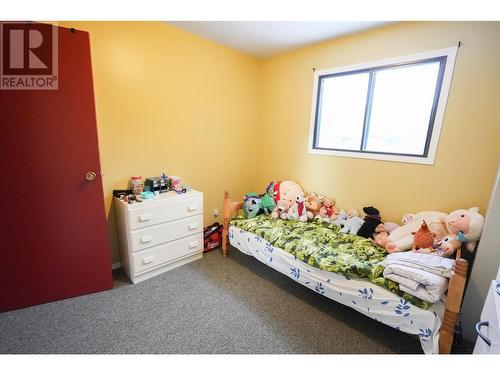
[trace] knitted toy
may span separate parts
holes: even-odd
[[[279,200],[277,203],[276,207],[274,209],[271,214],[271,217],[276,218],[274,219],[280,218],[284,220],[286,220],[288,217],[287,213],[289,209],[289,206],[288,201],[284,200]]]
[[[318,216],[321,206],[321,198],[317,195],[313,193],[306,195],[306,207],[308,219],[312,219]]]
[[[270,214],[274,209],[276,207],[276,203],[274,199],[274,182],[272,182],[267,186],[266,191],[261,197],[261,206],[263,210],[266,215]]]
[[[357,235],[366,238],[374,238],[374,235],[379,224],[382,224],[380,215],[379,210],[371,206],[369,207],[363,207],[363,211],[367,214],[364,218],[364,222],[357,232]]]
[[[414,235],[414,241],[412,251],[418,251],[422,249],[432,249],[433,247],[435,235],[429,229],[425,220],[424,219],[419,230],[411,233]]]
[[[359,216],[359,212],[355,209],[351,209],[347,211],[347,217],[341,225],[344,224],[343,228],[341,230],[342,233],[348,233],[356,235],[360,227],[363,225],[364,221]]]
[[[291,220],[297,220],[305,222],[308,218],[306,209],[305,204],[305,199],[303,195],[296,195],[295,200],[288,211],[288,219]]]
[[[458,239],[462,242],[467,242],[467,251],[473,251],[478,240],[481,234],[484,223],[484,217],[478,212],[478,208],[475,207],[468,210],[462,209],[454,211],[445,217],[440,219],[446,224],[446,226],[448,233],[456,234]]]

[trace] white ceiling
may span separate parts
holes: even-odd
[[[295,49],[326,40],[381,26],[390,22],[374,21],[364,22],[326,21],[282,21],[278,22],[256,21],[169,21],[168,23],[176,27],[227,46],[260,58]]]

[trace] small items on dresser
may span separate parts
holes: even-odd
[[[142,199],[150,199],[154,198],[154,193],[150,191],[144,191],[143,193],[142,191],[140,195]]]
[[[158,194],[169,191],[169,178],[164,173],[162,176],[158,177],[151,177],[147,178],[145,184],[146,190],[152,192],[157,195]]]
[[[113,197],[121,199],[125,196],[127,196],[131,194],[133,194],[132,190],[128,189],[117,189],[113,190]]]
[[[129,183],[130,190],[113,190],[114,197],[115,197],[129,204],[139,203],[146,199],[152,199],[154,196],[171,191],[174,191],[179,194],[186,193],[192,189],[189,186],[181,184],[181,177],[175,176],[170,177],[163,173],[162,176],[156,177],[148,177],[144,182],[141,176],[131,176]]]
[[[130,189],[135,196],[140,195],[144,189],[144,184],[141,176],[132,176],[130,180]]]
[[[182,191],[181,180],[182,179],[178,176],[172,176],[170,179],[170,183],[171,189],[177,192]]]

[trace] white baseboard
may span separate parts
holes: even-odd
[[[111,269],[114,270],[122,267],[122,266],[121,262],[115,262],[117,263],[113,263],[111,266]]]

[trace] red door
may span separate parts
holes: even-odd
[[[89,39],[87,32],[58,28],[58,90],[0,90],[0,270],[0,312],[113,288],[99,157]],[[95,172],[96,178],[90,181],[86,179],[87,172]]]

